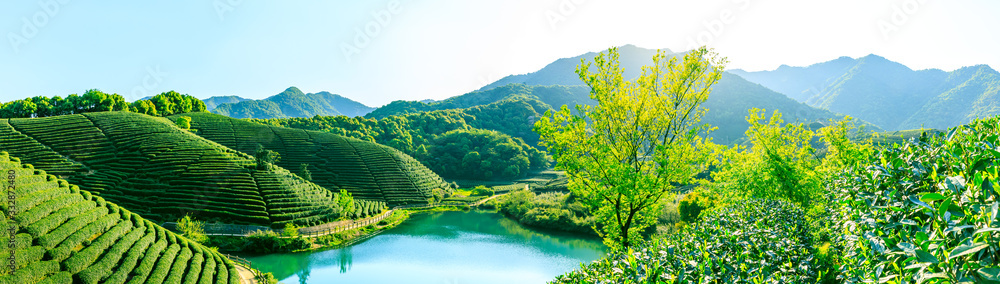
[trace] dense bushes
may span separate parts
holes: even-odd
[[[284,238],[279,234],[273,231],[256,231],[245,237],[212,237],[206,245],[218,247],[221,250],[226,251],[243,252],[263,254],[267,253],[286,252],[311,248],[312,244],[311,240],[307,238],[290,237]]]
[[[844,248],[842,274],[845,282],[854,283],[875,281],[901,283],[1000,283],[1000,220],[997,216],[1000,205],[1000,188],[998,170],[1000,166],[1000,120],[993,118],[986,120],[978,120],[968,125],[954,128],[946,135],[925,136],[901,145],[895,145],[876,152],[871,163],[846,175],[836,183],[838,196],[843,202],[843,212],[837,221],[838,231],[845,233],[840,240]]]
[[[625,251],[613,252],[609,256],[556,279],[553,283],[815,283],[819,273],[811,255],[808,227],[803,218],[804,212],[797,206],[789,202],[758,199],[749,199],[713,211],[703,216],[702,221],[689,226],[680,232]]]
[[[516,178],[525,176],[528,172],[548,168],[549,162],[545,153],[517,138],[505,134],[507,129],[498,129],[505,132],[482,130],[473,127],[488,121],[506,121],[530,130],[530,123],[525,122],[530,116],[523,117],[509,109],[506,114],[496,106],[488,107],[483,106],[463,111],[473,111],[479,116],[474,116],[461,111],[453,110],[395,116],[378,119],[342,116],[256,120],[251,121],[265,124],[311,130],[318,130],[386,145],[412,156],[444,177],[470,179]],[[486,127],[501,128],[506,124],[499,122],[490,122]]]
[[[488,201],[503,214],[524,224],[530,226],[588,234],[596,234],[593,228],[595,221],[582,203],[573,199],[570,194],[554,192],[550,193],[536,194],[529,191],[520,190]]]
[[[18,118],[41,117],[104,111],[127,111],[156,116],[165,116],[177,113],[202,112],[207,111],[204,102],[191,96],[171,91],[159,94],[147,100],[141,100],[128,104],[120,94],[108,94],[95,89],[87,90],[83,95],[70,94],[64,99],[58,96],[50,97],[38,96],[4,103],[0,108],[0,118]]]
[[[429,149],[429,156],[434,158],[424,160],[428,167],[443,176],[460,178],[483,179],[487,180],[496,178],[511,179],[521,177],[530,171],[543,169],[548,165],[545,154],[521,141],[495,131],[479,130],[455,130],[443,134],[434,140],[435,146]]]

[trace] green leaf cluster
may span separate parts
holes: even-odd
[[[653,65],[644,67],[640,76],[634,80],[626,80],[623,76],[624,70],[620,67],[617,49],[612,48],[595,56],[593,64],[583,61],[577,68],[578,75],[591,89],[590,98],[598,102],[596,106],[578,105],[574,114],[566,105],[556,112],[549,111],[535,124],[535,131],[540,134],[542,143],[553,155],[557,162],[557,169],[565,170],[570,179],[569,188],[573,194],[592,207],[602,229],[600,233],[609,246],[626,248],[642,239],[641,232],[655,223],[660,207],[674,186],[691,182],[696,174],[705,170],[711,148],[704,134],[705,126],[699,125],[701,118],[707,110],[701,106],[708,96],[712,85],[720,79],[725,59],[718,59],[714,53],[704,48],[690,52],[680,60],[661,51],[653,57]]]
[[[1000,283],[1000,220],[997,215],[1000,204],[1000,187],[998,183],[1000,164],[1000,138],[1000,118],[989,118],[951,129],[947,135],[926,135],[903,144],[897,144],[875,152],[871,162],[844,176],[835,183],[843,211],[837,225],[845,251],[841,275],[846,283],[855,283],[872,281],[900,283]]]
[[[119,94],[108,94],[96,89],[87,90],[83,95],[72,94],[64,98],[58,96],[50,97],[39,96],[3,103],[0,107],[0,118],[20,118],[43,117],[106,111],[127,111],[156,116],[167,116],[172,114],[194,112],[202,112],[207,111],[204,102],[191,96],[171,91],[159,94],[147,100],[139,100],[130,104]]]

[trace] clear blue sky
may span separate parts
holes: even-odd
[[[3,1],[0,7],[0,102],[36,95],[63,96],[93,88],[118,93],[133,101],[139,95],[175,90],[202,98],[218,95],[237,95],[250,98],[265,98],[294,85],[307,92],[332,91],[375,107],[396,100],[442,99],[471,91],[506,75],[532,72],[556,59],[625,44],[679,51],[704,42],[731,60],[729,67],[751,70],[773,69],[782,64],[801,66],[845,56],[858,57],[874,53],[917,69],[938,68],[949,70],[983,63],[1000,70],[999,1],[885,0],[811,1],[789,0],[664,1],[532,0],[476,1],[460,0],[286,1],[212,0],[192,1],[100,1],[44,0],[40,1]]]

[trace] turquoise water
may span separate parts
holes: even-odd
[[[544,283],[563,273],[579,268],[580,262],[590,262],[603,256],[605,249],[599,239],[554,232],[544,232],[526,228],[496,213],[481,211],[466,212],[445,212],[416,214],[402,224],[370,239],[347,248],[317,252],[267,255],[248,258],[256,269],[272,273],[284,283],[454,283]]]

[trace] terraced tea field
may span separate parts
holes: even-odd
[[[447,183],[430,170],[411,157],[390,147],[329,133],[263,125],[209,113],[190,113],[184,115],[192,118],[191,125],[197,135],[243,153],[251,154],[255,151],[258,144],[281,155],[277,165],[289,169],[298,169],[301,164],[307,164],[312,176],[312,182],[327,188],[342,188],[348,190],[356,198],[385,201],[389,206],[412,204],[426,204],[434,189],[448,187]]]
[[[233,262],[215,251],[173,233],[130,211],[54,176],[10,157],[7,152],[0,152],[0,169],[4,174],[4,187],[8,187],[7,173],[13,170],[17,211],[13,219],[18,228],[14,237],[16,266],[12,274],[6,261],[0,267],[0,284],[61,283],[240,283],[237,270]],[[0,258],[7,260],[11,251],[6,249],[10,236],[8,232],[10,221],[6,214],[0,214],[0,239],[6,248],[0,251]],[[8,213],[7,201],[0,203],[0,209]]]
[[[200,220],[281,227],[286,223],[312,225],[332,220],[340,216],[340,207],[333,202],[335,186],[322,187],[301,178],[279,167],[266,170],[257,170],[255,158],[205,139],[177,127],[168,119],[127,112],[98,112],[93,113],[37,118],[0,120],[0,148],[46,172],[67,180],[83,189],[150,219],[160,221],[173,220],[190,213]]]

